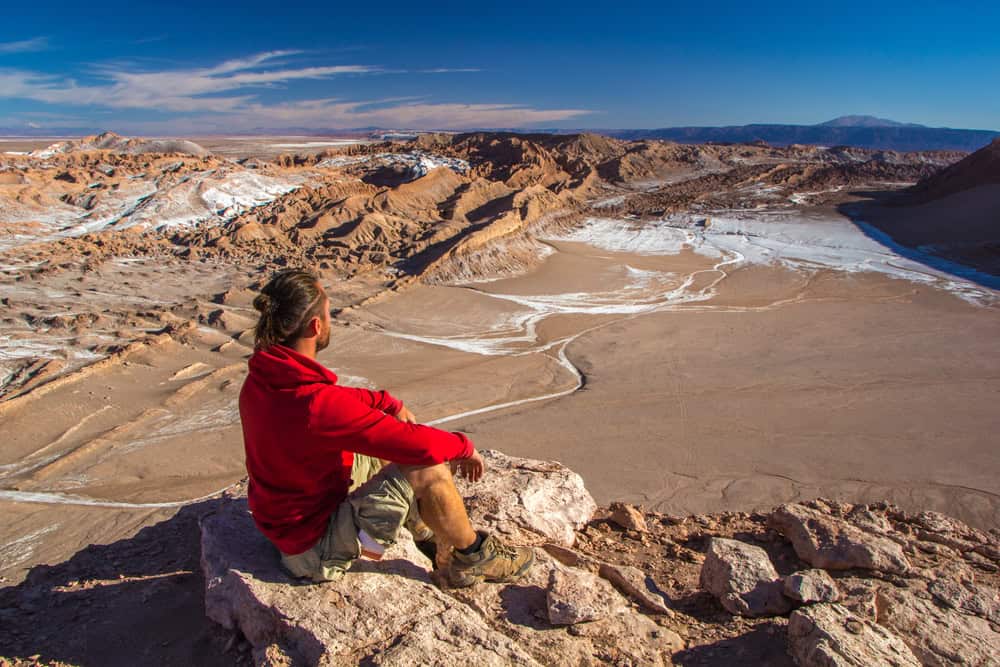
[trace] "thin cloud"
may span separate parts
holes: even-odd
[[[116,109],[148,109],[160,111],[188,112],[201,111],[223,113],[237,110],[257,98],[251,94],[225,96],[221,94],[247,88],[268,86],[296,80],[329,78],[337,75],[379,73],[380,68],[363,65],[348,65],[271,69],[290,56],[297,55],[299,51],[286,50],[266,52],[243,58],[228,60],[212,67],[155,71],[135,71],[113,66],[95,67],[92,73],[101,83],[83,86],[73,79],[17,70],[0,71],[0,97],[29,99],[47,103],[86,106],[101,106]]]
[[[389,127],[413,129],[465,129],[489,127],[525,127],[561,121],[592,113],[584,109],[537,109],[526,105],[504,104],[467,104],[412,102],[387,104],[386,100],[362,101],[344,101],[333,99],[314,99],[270,105],[252,104],[246,108],[225,116],[205,116],[132,126],[141,132],[182,133],[213,131],[249,131],[265,128],[291,127],[313,129],[345,129],[363,127]]]
[[[158,42],[166,40],[168,37],[168,35],[164,34],[162,35],[158,35],[141,38],[133,40],[131,44],[135,45],[139,45]]]
[[[0,54],[22,53],[43,51],[49,49],[49,41],[47,37],[36,37],[31,39],[9,42],[0,42]]]
[[[419,70],[419,72],[431,74],[444,73],[468,73],[481,72],[481,68],[433,68],[431,69],[427,69]]]
[[[264,103],[254,89],[268,88],[298,81],[326,79],[348,75],[387,74],[391,71],[368,65],[348,65],[293,67],[290,60],[304,52],[293,50],[275,50],[229,60],[205,68],[146,70],[124,63],[93,66],[89,73],[97,83],[82,83],[72,78],[14,69],[0,70],[0,98],[30,99],[47,104],[108,110],[136,109],[189,115],[155,122],[129,124],[133,126],[157,127],[159,131],[209,129],[251,129],[262,127],[352,128],[365,126],[404,127],[416,129],[529,126],[560,121],[591,113],[583,109],[539,109],[522,104],[456,103],[434,103],[422,98],[388,98],[360,101],[347,101],[334,97]],[[479,70],[472,68],[435,68],[414,73],[470,72]]]

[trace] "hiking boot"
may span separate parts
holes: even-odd
[[[532,549],[524,547],[512,547],[504,544],[493,536],[480,533],[484,537],[480,549],[473,554],[465,555],[457,549],[453,551],[449,575],[449,581],[452,586],[458,588],[470,586],[481,581],[496,582],[512,582],[528,571],[534,560],[534,554]]]

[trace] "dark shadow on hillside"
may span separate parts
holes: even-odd
[[[673,656],[674,664],[687,667],[700,666],[709,666],[728,667],[734,665],[767,665],[777,667],[791,666],[795,664],[786,649],[786,626],[776,623],[763,623],[738,636],[719,640],[713,643],[693,647],[680,651]]]
[[[856,191],[849,194],[860,199],[837,205],[838,212],[845,216],[868,237],[902,257],[976,285],[996,290],[1000,288],[1000,274],[995,270],[1000,264],[1000,248],[995,248],[993,243],[984,242],[979,250],[983,261],[958,260],[941,252],[929,253],[925,247],[917,248],[898,241],[879,225],[878,221],[888,210],[903,216],[909,203],[905,194],[898,191]]]
[[[16,660],[64,663],[87,666],[182,665],[234,665],[241,659],[230,640],[232,636],[207,618],[204,609],[204,582],[200,567],[200,538],[198,520],[227,500],[213,499],[182,508],[174,517],[139,531],[135,536],[106,545],[89,545],[64,562],[54,565],[36,565],[21,584],[0,589],[0,655]]]
[[[90,545],[60,564],[34,566],[21,584],[0,589],[0,657],[31,664],[64,663],[84,666],[185,665],[219,665],[250,664],[249,646],[238,633],[226,630],[209,619],[205,611],[205,583],[201,562],[201,521],[212,514],[222,520],[214,523],[213,538],[228,545],[229,567],[251,575],[258,581],[304,587],[316,585],[309,581],[292,579],[281,568],[277,550],[257,531],[248,512],[245,498],[218,497],[186,506],[169,519],[141,529],[135,536],[104,545]],[[391,558],[380,561],[357,560],[351,571],[381,571],[428,583],[428,571],[410,560]],[[323,649],[312,636],[297,639],[297,645],[315,642],[317,656]]]

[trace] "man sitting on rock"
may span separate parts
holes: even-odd
[[[431,542],[454,551],[444,574],[451,585],[461,587],[481,581],[510,582],[526,572],[534,559],[531,549],[508,547],[493,536],[473,529],[451,474],[456,471],[475,483],[484,473],[484,461],[466,436],[418,424],[413,414],[388,392],[340,386],[334,373],[316,361],[316,353],[329,345],[331,322],[329,300],[314,274],[304,270],[286,270],[275,275],[253,302],[260,315],[255,332],[255,348],[239,401],[249,479],[248,504],[258,529],[280,550],[283,567],[294,576],[319,582],[338,578],[364,550],[376,554],[396,540],[399,529],[405,524],[424,551]]]

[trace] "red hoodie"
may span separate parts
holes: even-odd
[[[313,546],[325,532],[329,517],[346,495],[350,486],[354,451],[403,464],[433,464],[470,456],[475,449],[464,435],[400,421],[395,418],[403,404],[387,392],[339,386],[336,375],[319,363],[282,345],[256,351],[249,361],[249,374],[241,391],[239,404],[249,478],[248,503],[259,530],[286,554],[302,553]]]

